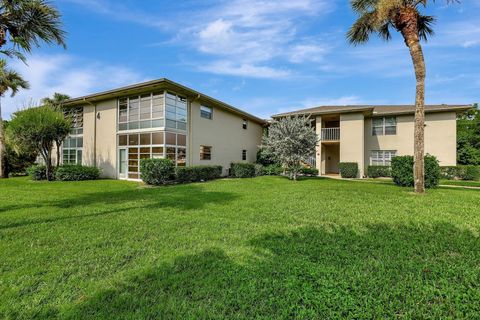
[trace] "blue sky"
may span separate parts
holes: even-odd
[[[414,103],[415,81],[409,53],[398,34],[388,43],[375,39],[364,46],[352,47],[345,41],[345,33],[355,19],[347,0],[203,0],[162,1],[158,0],[59,0],[53,2],[63,14],[64,27],[68,33],[67,50],[55,47],[42,47],[29,56],[29,65],[13,64],[31,83],[31,90],[23,92],[14,98],[3,98],[4,114],[8,119],[10,113],[54,92],[60,92],[76,96],[152,79],[166,77],[262,117],[280,112],[325,104],[391,104]],[[436,34],[424,47],[427,65],[426,103],[471,103],[479,101],[480,83],[480,26],[478,19],[480,0],[463,0],[461,4],[446,6],[444,1],[439,0],[426,11],[437,16]]]

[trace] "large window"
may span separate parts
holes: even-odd
[[[205,106],[201,106],[200,109],[200,116],[203,118],[208,119],[212,119],[213,117],[213,109],[210,107]]]
[[[373,150],[375,151],[371,151],[370,163],[371,165],[386,166],[390,166],[391,162],[391,159],[396,156],[396,151],[386,150]]]
[[[66,118],[70,119],[72,123],[72,127],[71,131],[69,135],[64,141],[62,145],[62,164],[82,164],[83,144],[83,107],[67,109],[64,113]]]
[[[128,149],[128,179],[140,179],[140,160],[148,158],[169,158],[178,166],[186,166],[186,135],[160,131],[158,132],[122,134],[118,135],[118,144],[119,148],[124,148]]]
[[[200,146],[200,160],[211,160],[212,151],[212,147],[210,146]]]
[[[145,94],[138,96],[131,96],[127,98],[123,98],[119,99],[118,114],[118,131],[143,129],[163,127],[165,126],[164,108],[165,103],[164,94],[163,92],[156,92],[158,93]]]
[[[396,135],[396,131],[397,125],[396,117],[382,117],[378,118],[373,118],[372,121],[372,135]]]
[[[187,114],[187,99],[169,92],[167,92],[166,95],[166,127],[168,128],[180,130],[186,130]]]

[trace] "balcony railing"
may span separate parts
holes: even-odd
[[[320,140],[323,141],[339,141],[340,139],[340,128],[336,127],[338,128],[322,128],[321,131],[321,135]]]

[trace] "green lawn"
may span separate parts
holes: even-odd
[[[220,180],[207,183],[143,189],[137,183],[117,181],[73,182],[34,182],[21,178],[0,181],[0,318],[13,319],[49,318],[76,319],[127,319],[286,318],[310,319],[341,318],[476,318],[480,313],[480,190],[442,188],[430,190],[423,196],[414,195],[410,190],[391,185],[315,178],[292,182],[280,177],[263,177],[252,179]]]
[[[472,187],[480,187],[480,181],[472,181],[454,180],[442,180],[441,179],[440,184],[443,185],[463,186]]]

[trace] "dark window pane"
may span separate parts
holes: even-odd
[[[151,134],[149,133],[145,134],[140,134],[140,145],[150,145],[151,143]]]
[[[182,146],[186,146],[186,135],[184,135],[178,134],[177,137],[177,145]]]
[[[137,134],[130,134],[129,137],[129,145],[138,145],[139,141],[139,135]]]
[[[156,145],[160,144],[164,144],[164,140],[163,142],[164,137],[164,133],[162,132],[154,132],[156,133],[152,133],[152,144]]]
[[[176,143],[176,134],[168,132],[166,132],[166,142],[165,142],[166,144],[175,145]]]

